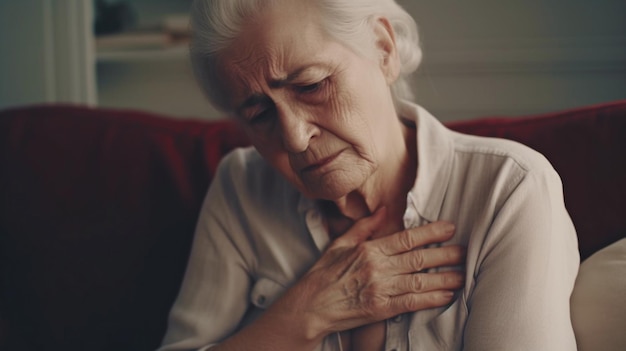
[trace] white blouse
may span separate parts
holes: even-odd
[[[576,233],[564,204],[560,178],[547,160],[540,154],[521,144],[507,140],[466,135],[450,131],[422,108],[409,102],[399,108],[399,114],[417,125],[418,175],[414,186],[407,196],[407,206],[404,218],[405,227],[414,227],[438,220],[448,220],[456,224],[455,237],[443,245],[458,244],[467,246],[466,284],[449,306],[397,316],[387,321],[386,350],[508,350],[577,350],[570,318],[569,300],[577,273],[579,262]],[[235,150],[224,158],[211,185],[202,208],[186,273],[179,295],[170,313],[168,330],[160,350],[205,350],[224,339],[258,316],[308,269],[319,257],[329,241],[325,222],[315,202],[303,197],[252,148]],[[329,335],[316,350],[333,351],[340,349],[337,335]]]

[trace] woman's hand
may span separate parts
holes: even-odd
[[[385,221],[385,209],[380,209],[372,216],[359,220],[344,234],[334,241],[310,270],[253,323],[244,328],[216,346],[214,350],[312,350],[330,333],[351,329],[383,320],[399,314],[446,305],[452,298],[452,291],[463,286],[463,276],[460,272],[422,273],[425,268],[463,264],[465,252],[461,246],[449,246],[437,248],[419,248],[426,245],[443,242],[451,238],[455,227],[448,222],[438,222],[373,239],[386,233],[379,232]]]
[[[376,235],[385,218],[385,209],[380,209],[370,217],[360,220],[344,234],[333,242],[307,274],[265,313],[295,316],[295,320],[306,321],[301,326],[306,329],[307,338],[318,340],[333,332],[346,330],[386,319],[399,314],[445,305],[452,300],[453,291],[464,285],[462,272],[422,273],[427,268],[464,264],[465,250],[459,246],[449,246],[434,248],[420,248],[426,245],[443,242],[451,238],[455,227],[448,222],[438,222],[406,230],[373,240],[368,240]]]

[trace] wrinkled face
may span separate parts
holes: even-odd
[[[391,75],[380,58],[364,58],[328,37],[319,27],[315,11],[293,1],[286,1],[284,5],[265,11],[245,26],[243,33],[220,57],[219,66],[232,110],[241,121],[253,144],[264,158],[309,198],[334,200],[362,187],[375,178],[390,152],[389,148],[401,138],[390,126],[398,123],[389,88],[395,76]]]

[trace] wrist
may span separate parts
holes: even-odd
[[[302,283],[292,287],[267,310],[263,315],[283,326],[277,331],[284,334],[288,332],[306,343],[312,343],[316,345],[322,341],[328,334],[332,332],[329,328],[329,323],[316,312],[315,304],[311,298],[311,290],[306,288]]]

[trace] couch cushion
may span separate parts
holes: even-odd
[[[156,348],[165,330],[167,313],[177,293],[186,262],[198,210],[219,159],[225,151],[246,141],[232,123],[166,119],[156,115],[137,112],[64,106],[38,106],[1,112],[0,117],[0,265],[1,272],[0,311],[9,340],[5,338],[2,350],[39,349],[70,350],[150,350]]]
[[[579,273],[571,300],[571,313],[579,351],[621,351],[626,350],[626,334],[624,330],[626,323],[626,239],[622,239],[595,253],[581,265]]]

